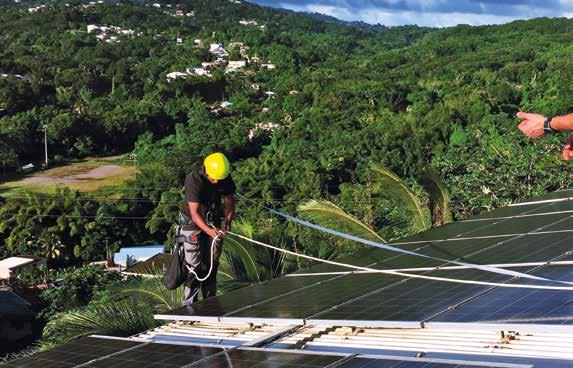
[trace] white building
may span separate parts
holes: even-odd
[[[212,43],[214,44],[210,44],[210,47],[209,52],[220,56],[228,56],[228,52],[223,48],[222,44],[218,43]]]
[[[271,63],[267,63],[265,64],[261,64],[262,69],[263,68],[266,68],[268,70],[272,70],[276,68],[276,65]]]
[[[186,73],[176,71],[174,72],[168,73],[166,76],[167,80],[169,81],[180,78],[185,78],[189,75]]]
[[[46,259],[40,258],[20,256],[21,257],[10,257],[0,261],[0,285],[4,284],[8,284],[10,280],[14,279],[23,271],[28,271],[38,267],[46,264]]]
[[[256,25],[254,26],[258,25],[258,22],[255,20],[241,20],[238,22],[242,25]]]
[[[98,32],[100,29],[100,27],[96,25],[92,24],[91,25],[87,25],[87,33],[90,33],[97,30]]]
[[[210,72],[206,69],[204,68],[194,67],[196,68],[187,68],[186,70],[187,74],[191,74],[199,76],[205,76],[210,77],[212,76]]]
[[[32,8],[28,8],[28,12],[31,13],[35,13],[46,8],[46,5],[39,5],[39,6]]]
[[[246,67],[246,65],[247,65],[245,60],[239,60],[237,61],[230,61],[228,62],[228,66],[229,68],[233,68],[237,69]]]
[[[215,68],[220,66],[220,62],[219,61],[216,61],[212,62],[202,62],[202,67],[205,68]]]

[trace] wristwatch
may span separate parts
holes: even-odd
[[[551,117],[547,117],[544,122],[544,134],[546,135],[551,134],[557,132],[551,126],[551,122],[553,118],[552,115]]]

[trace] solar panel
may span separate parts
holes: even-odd
[[[329,309],[309,317],[308,323],[318,323],[322,320],[338,320],[353,321],[349,324],[361,325],[360,321],[369,326],[372,321],[422,321],[431,316],[452,306],[489,289],[489,286],[445,283],[446,282],[415,279],[411,279],[401,283],[355,299],[347,300],[342,304],[334,305]],[[434,276],[493,282],[502,282],[509,277],[475,270],[458,270],[456,271],[435,271],[430,274]]]
[[[450,362],[434,360],[410,359],[412,360],[388,359],[359,357],[353,359],[338,366],[340,368],[486,368],[507,367],[509,365],[492,363],[477,363],[467,364],[460,362]],[[514,367],[528,367],[523,365],[519,366]]]
[[[85,367],[104,368],[140,368],[144,367],[171,368],[183,367],[187,365],[216,354],[223,352],[222,348],[198,346],[188,346],[165,344],[152,343],[143,345],[135,349],[120,353],[108,358],[102,359],[86,365]]]
[[[238,311],[227,314],[226,317],[284,318],[295,319],[303,319],[336,305],[346,301],[377,290],[385,286],[401,281],[401,277],[387,275],[383,276],[370,274],[358,274],[345,276],[337,279],[326,281],[308,288]]]
[[[497,288],[451,311],[447,311],[431,320],[431,322],[464,322],[538,324],[561,325],[573,325],[573,293],[567,291],[549,290]],[[573,282],[573,268],[569,266],[549,266],[532,273],[535,275],[552,279]],[[557,286],[554,284],[541,281],[531,281],[530,284]]]
[[[210,357],[197,363],[192,365],[192,367],[221,368],[323,368],[340,360],[345,356],[339,355],[309,354],[292,351],[292,352],[261,350],[256,350],[234,349]]]
[[[301,321],[306,319],[310,323],[337,320],[369,323],[373,321],[421,322],[443,314],[451,308],[462,311],[464,306],[479,302],[483,295],[491,295],[492,286],[449,283],[378,274],[317,274],[322,273],[350,271],[344,268],[330,265],[319,265],[296,274],[314,274],[309,276],[287,277],[235,291],[166,313],[164,317],[178,319],[216,316],[229,319],[251,320],[275,318]],[[569,201],[530,204],[497,210],[474,220],[455,223],[412,236],[394,244],[399,247],[438,258],[477,264],[494,264],[536,262],[545,262],[561,256],[573,249],[573,214],[565,211],[573,210],[573,201]],[[422,258],[410,255],[401,255],[385,250],[369,248],[354,256],[345,258],[341,262],[381,269],[400,269],[416,267],[452,266],[439,260]],[[509,282],[512,277],[473,269],[416,271],[429,276],[500,283]],[[523,289],[502,289],[513,297],[524,294]],[[515,270],[522,272],[530,271],[537,265],[526,265]]]
[[[30,357],[14,360],[9,363],[4,367],[33,368],[52,368],[61,367],[63,368],[72,367],[112,354],[141,345],[139,342],[112,339],[108,339],[88,337],[59,346],[53,349],[35,354]]]

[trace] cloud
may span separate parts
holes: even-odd
[[[298,11],[323,13],[347,21],[359,20],[369,23],[379,23],[391,26],[410,24],[416,24],[421,26],[442,27],[453,26],[460,24],[482,25],[487,24],[498,24],[520,19],[527,19],[539,17],[570,17],[573,13],[573,0],[468,0],[284,0],[280,1],[264,0],[250,0],[261,5],[283,8]]]

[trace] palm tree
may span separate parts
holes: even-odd
[[[418,232],[428,229],[431,225],[430,209],[422,203],[418,197],[403,180],[387,168],[376,166],[372,168],[374,180],[381,194],[393,201],[395,205],[407,213],[411,229]],[[311,221],[360,237],[370,240],[385,242],[375,229],[331,202],[324,200],[319,201],[311,200],[299,206],[298,211],[301,216]],[[449,192],[435,172],[429,172],[424,181],[424,185],[430,196],[430,203],[434,205],[433,223],[438,226],[451,221],[451,216],[449,208]]]
[[[251,243],[241,239],[229,236],[225,240],[225,250],[222,254],[219,269],[219,274],[222,290],[226,291],[249,284],[269,280],[281,276],[283,272],[285,261],[285,254],[256,246]],[[251,223],[238,221],[234,226],[234,232],[252,239],[257,239],[279,245],[283,242],[275,236],[269,234],[265,234],[263,231],[255,232],[255,228]]]
[[[154,320],[152,308],[144,303],[136,303],[129,299],[122,299],[124,300],[108,301],[89,305],[82,309],[62,313],[58,315],[47,324],[43,332],[42,348],[50,348],[73,339],[94,334],[126,337],[155,327],[159,324]]]

